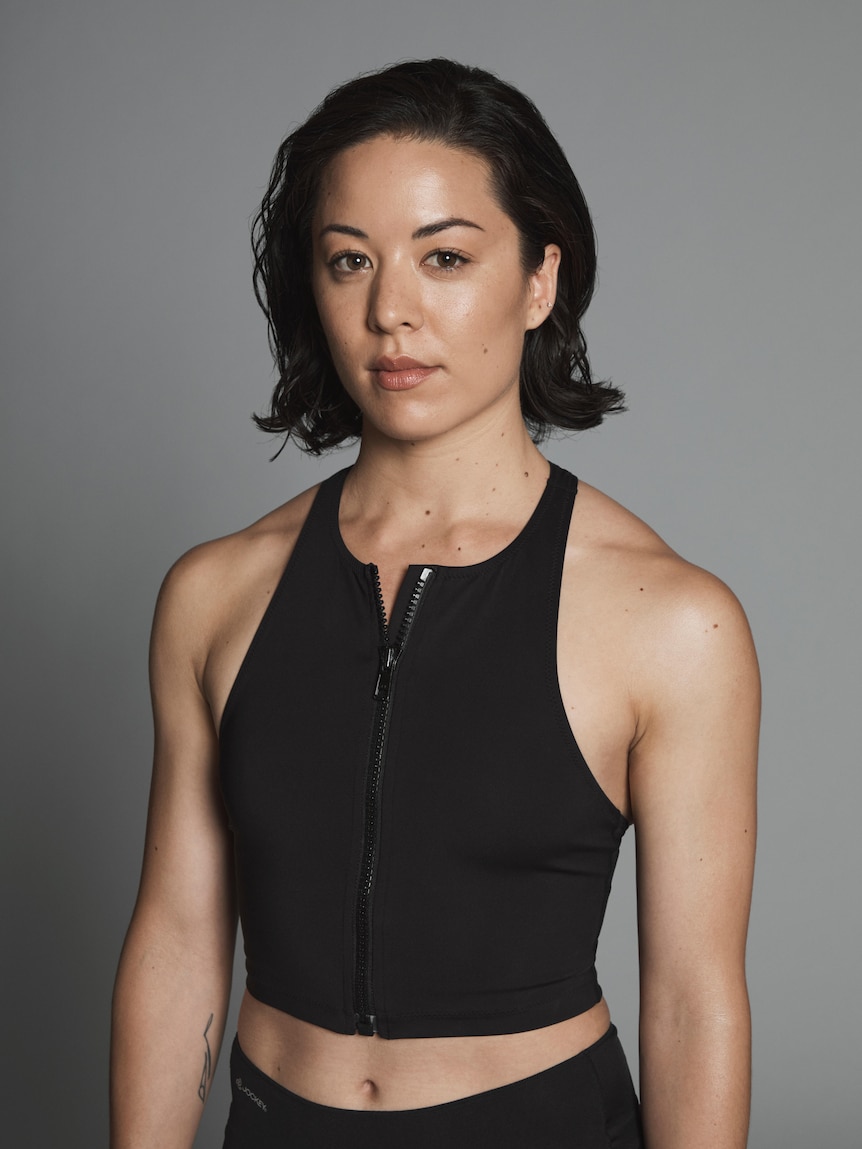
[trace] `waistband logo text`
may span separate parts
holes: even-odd
[[[250,1089],[244,1085],[241,1078],[237,1076],[235,1083],[238,1091],[244,1094],[263,1111],[267,1112],[267,1105]]]

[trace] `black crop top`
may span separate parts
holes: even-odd
[[[601,999],[593,961],[619,845],[628,823],[596,783],[574,740],[561,698],[556,669],[556,632],[564,549],[578,481],[556,465],[531,519],[511,545],[487,561],[464,567],[411,565],[386,626],[376,567],[360,563],[346,548],[337,525],[345,469],[321,484],[292,554],[232,688],[220,729],[222,787],[233,834],[249,993],[262,1002],[338,1033],[377,1033],[386,1038],[496,1034],[544,1027],[584,1011]]]

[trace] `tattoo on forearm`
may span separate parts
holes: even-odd
[[[204,1063],[200,1082],[198,1090],[198,1095],[202,1103],[206,1101],[207,1087],[212,1075],[212,1058],[210,1045],[208,1039],[208,1033],[214,1019],[214,1014],[211,1013],[203,1033],[206,1048],[204,1056]]]

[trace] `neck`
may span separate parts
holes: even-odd
[[[520,416],[516,421],[503,421],[479,434],[462,433],[439,440],[408,442],[391,440],[372,429],[363,436],[359,455],[344,492],[362,516],[362,508],[394,520],[432,513],[436,523],[495,513],[493,508],[515,509],[520,503],[535,504],[549,475],[548,463],[535,446]]]

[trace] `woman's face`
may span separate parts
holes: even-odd
[[[464,426],[480,427],[519,409],[518,380],[524,333],[544,321],[554,297],[559,248],[549,245],[542,268],[527,276],[522,269],[518,230],[493,197],[487,164],[472,154],[437,143],[382,136],[338,154],[325,172],[313,224],[313,293],[333,361],[342,383],[370,423],[385,436],[408,441],[427,440]]]

